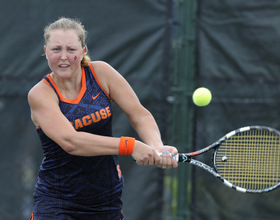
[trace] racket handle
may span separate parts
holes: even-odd
[[[176,154],[174,160],[175,158],[176,162],[179,162],[180,154],[178,154],[180,153]]]
[[[176,162],[182,162],[183,161],[182,154],[179,153],[177,154],[172,158],[176,160]],[[158,152],[156,153],[160,156],[162,156],[162,153]]]

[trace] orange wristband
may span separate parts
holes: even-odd
[[[135,143],[135,138],[127,137],[121,137],[119,147],[119,155],[131,155],[133,151]]]

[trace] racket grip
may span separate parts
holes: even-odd
[[[182,159],[182,155],[179,153],[177,154],[172,158],[176,160],[176,162],[179,162],[184,161]],[[160,156],[162,156],[162,153],[158,152],[156,153]],[[181,161],[180,160],[181,157]]]
[[[180,153],[176,154],[174,158],[176,161],[177,162],[179,162],[179,155],[181,154],[178,154]]]

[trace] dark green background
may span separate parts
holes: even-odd
[[[42,156],[42,152],[35,128],[30,119],[30,113],[26,98],[28,90],[50,71],[43,53],[43,28],[49,23],[62,16],[81,19],[88,31],[87,43],[92,60],[103,60],[109,63],[127,79],[139,97],[144,106],[148,108],[155,117],[162,133],[164,143],[177,145],[180,150],[184,147],[179,141],[181,136],[192,142],[191,149],[197,149],[207,146],[230,131],[246,125],[264,125],[280,129],[279,117],[280,101],[280,63],[280,1],[209,0],[84,0],[80,1],[68,0],[0,0],[0,126],[1,149],[0,158],[0,219],[15,220],[28,219],[33,205],[32,193]],[[138,167],[130,157],[121,156],[120,161],[125,180],[124,196],[124,210],[127,220],[181,220],[185,219],[200,220],[223,220],[250,219],[254,220],[279,219],[280,193],[279,189],[267,194],[256,195],[240,193],[229,189],[211,175],[198,168],[185,170],[182,163],[179,169],[166,172],[165,181],[169,177],[186,188],[185,192],[170,189],[163,182],[164,172],[156,167]],[[195,107],[190,100],[193,89],[201,86],[207,87],[212,91],[213,99],[210,105],[203,108]],[[127,135],[136,136],[125,117],[115,105],[113,131],[115,136]],[[200,156],[202,162],[212,162],[205,156]],[[186,19],[195,31],[190,34],[191,29],[186,26]],[[186,7],[191,3],[197,6],[195,10]],[[186,179],[178,178],[188,171]],[[186,56],[183,51],[190,51],[191,57]],[[188,125],[188,130],[182,124]],[[174,196],[177,200],[174,204]]]

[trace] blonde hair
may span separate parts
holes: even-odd
[[[69,18],[62,17],[54,22],[45,27],[44,32],[45,45],[46,44],[47,44],[49,40],[51,33],[51,31],[56,30],[62,29],[65,30],[75,30],[77,33],[79,40],[80,41],[83,48],[85,48],[85,53],[81,62],[81,66],[84,67],[88,66],[88,64],[91,60],[88,54],[88,52],[87,47],[85,42],[86,40],[87,32],[84,27],[80,21]]]

